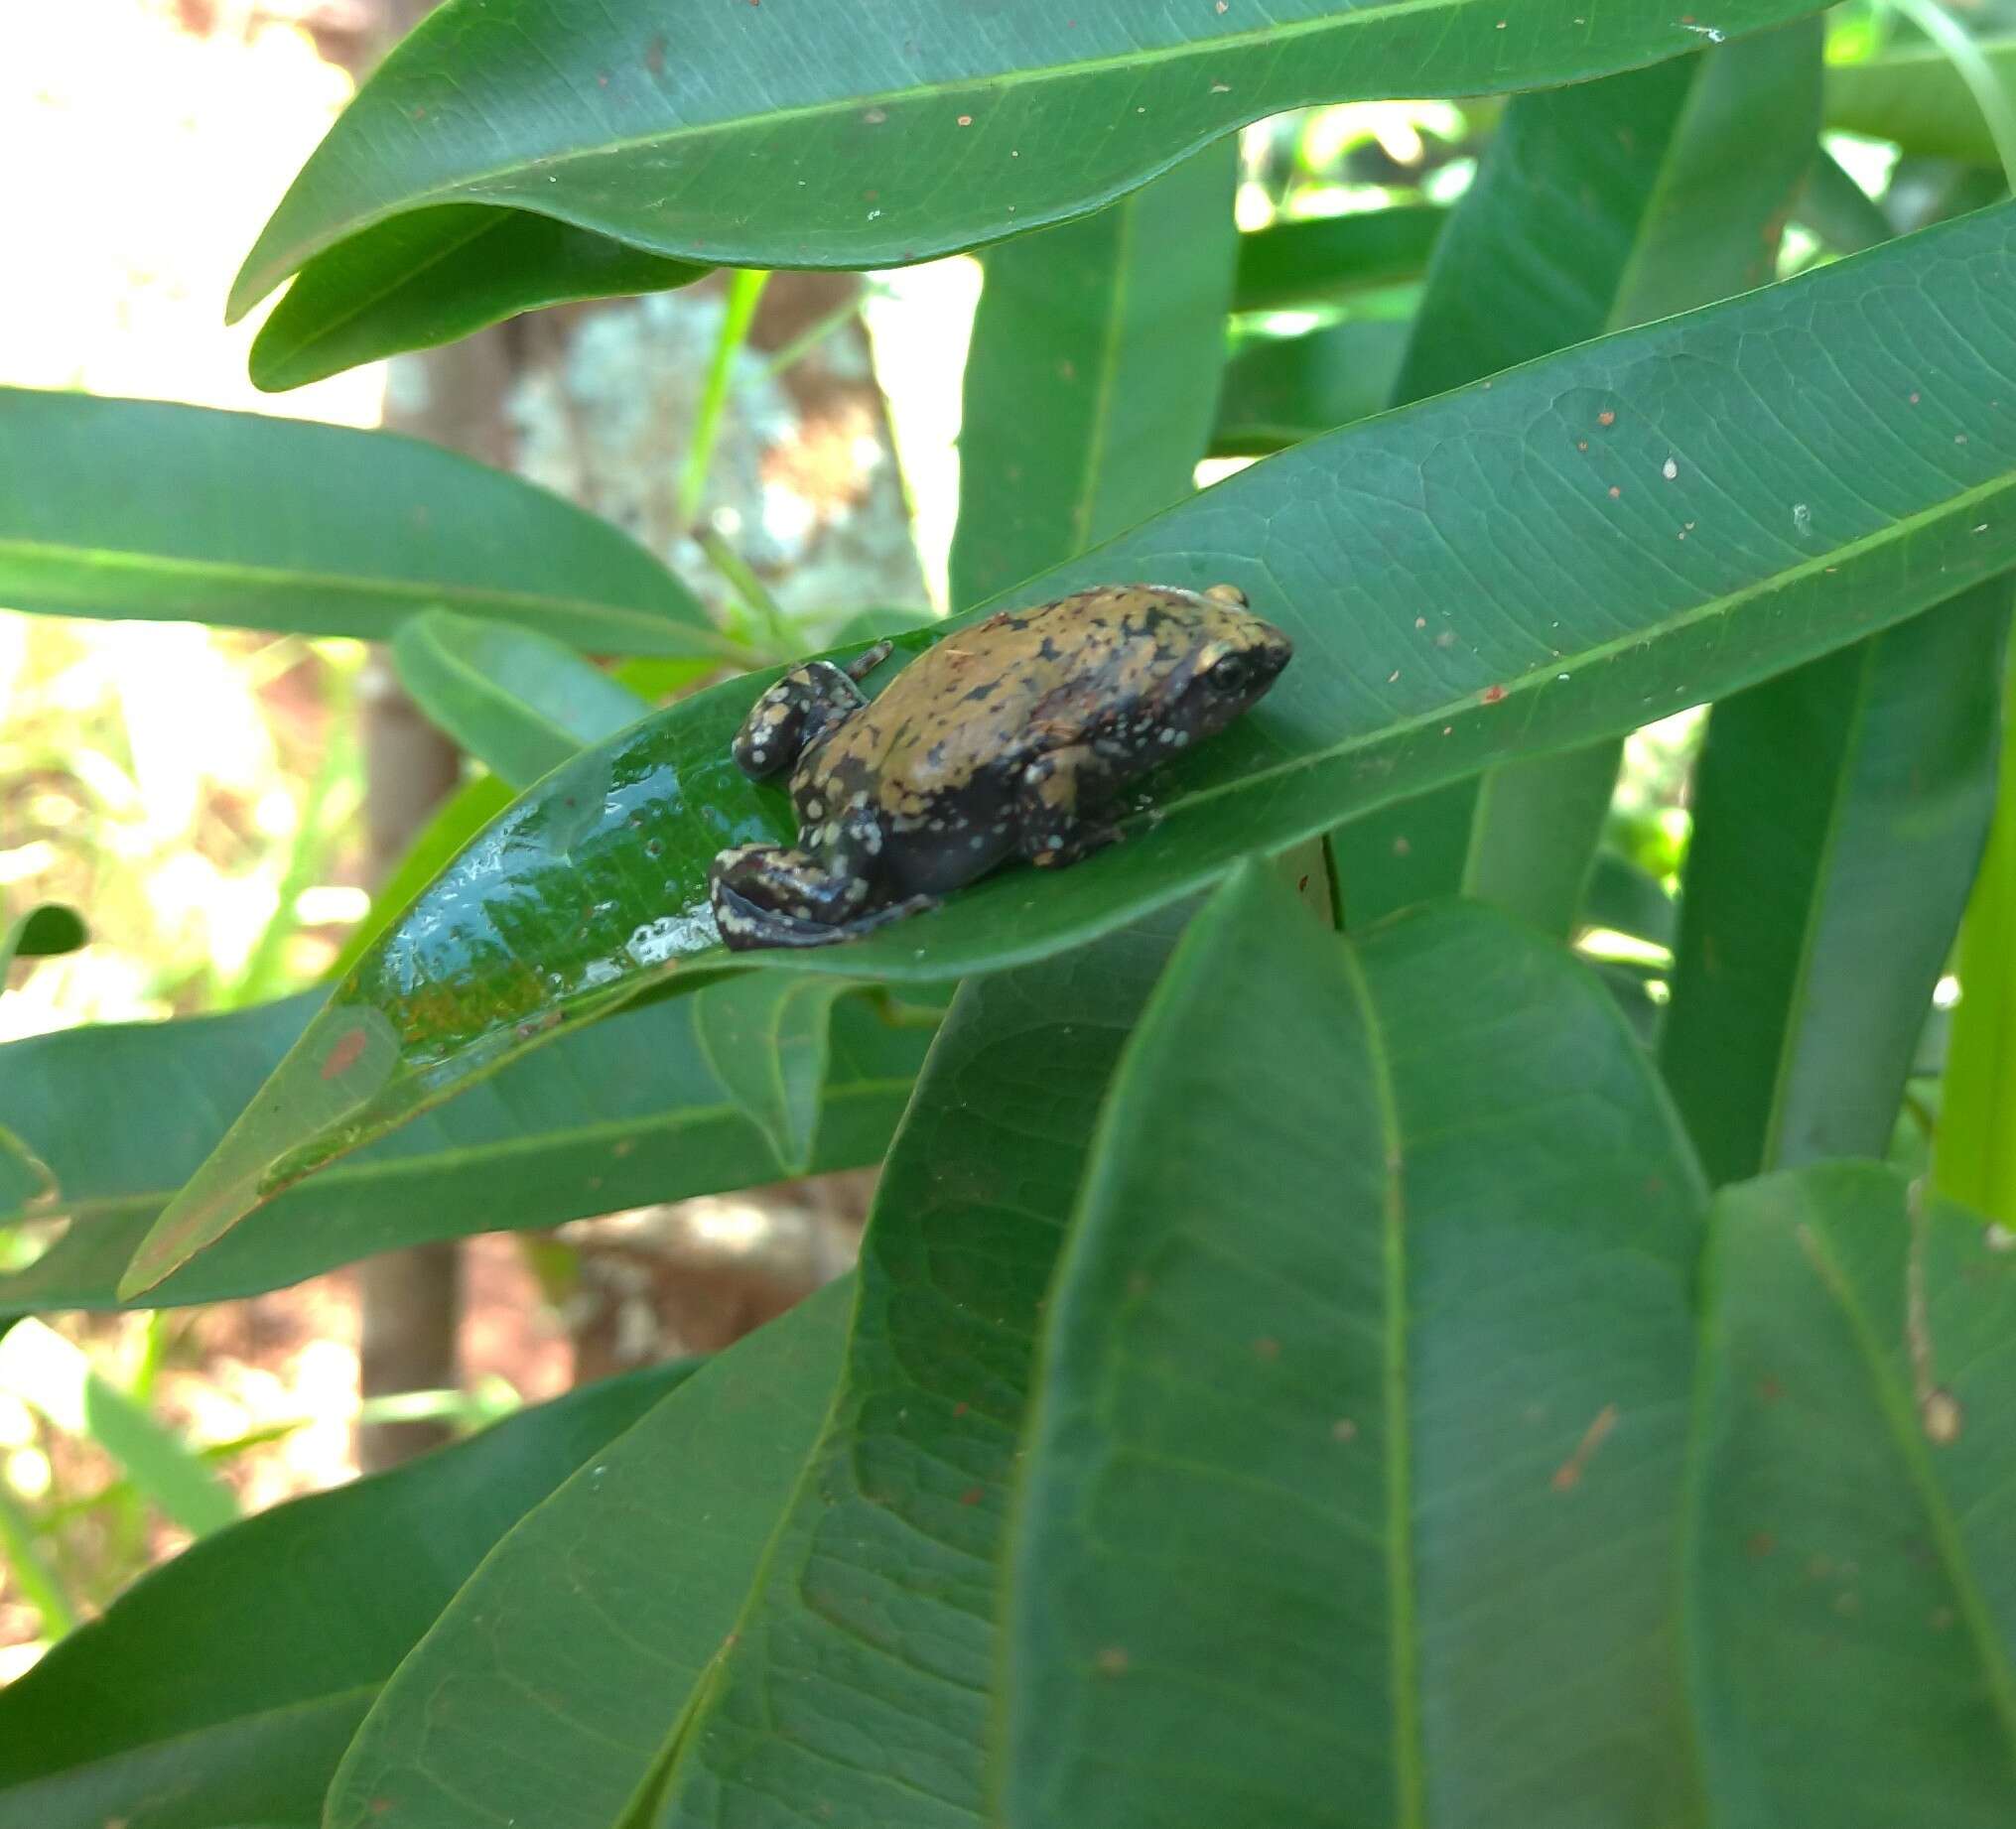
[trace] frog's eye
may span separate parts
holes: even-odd
[[[1213,690],[1228,695],[1238,694],[1246,690],[1253,678],[1253,671],[1250,663],[1242,653],[1234,652],[1225,655],[1209,667],[1206,677]]]

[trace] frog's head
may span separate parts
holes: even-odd
[[[1193,596],[1194,624],[1187,652],[1171,673],[1161,718],[1165,728],[1182,732],[1184,741],[1193,741],[1221,730],[1261,699],[1272,687],[1292,658],[1292,644],[1280,630],[1249,610],[1246,595],[1235,587],[1221,584]]]

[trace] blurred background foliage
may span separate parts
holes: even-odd
[[[0,930],[47,902],[82,911],[87,943],[66,953],[25,947],[0,994],[0,1042],[73,1025],[230,1009],[302,989],[327,975],[369,912],[358,710],[368,660],[362,644],[161,624],[29,617],[0,608]],[[368,0],[15,0],[0,19],[0,156],[14,174],[11,245],[33,252],[34,283],[0,288],[0,383],[159,398],[376,426],[398,379],[376,364],[274,399],[250,388],[244,358],[264,314],[223,329],[223,288],[282,188],[348,97],[376,26]],[[0,1682],[15,1675],[145,1567],[232,1515],[350,1476],[359,1411],[357,1298],[345,1272],[256,1300],[204,1309],[23,1322],[0,1342]],[[718,469],[742,462],[778,377],[843,330],[867,337],[909,511],[901,564],[909,620],[942,608],[957,486],[958,375],[980,283],[977,263],[962,258],[875,277],[770,351],[752,355],[720,338],[722,287],[648,300],[640,324],[668,298],[701,315],[661,361],[701,368],[710,338],[732,393],[669,431],[682,506],[707,499],[705,446]],[[1269,301],[1261,280],[1229,329],[1237,356],[1335,327],[1397,357],[1437,218],[1468,185],[1499,106],[1435,100],[1314,108],[1248,128],[1236,210],[1242,230],[1389,211],[1393,269],[1344,299]],[[458,1389],[378,1402],[378,1412],[441,1414],[463,1429],[561,1388],[584,1370],[559,1316],[578,1294],[579,1264],[561,1241],[471,1241]],[[1901,230],[1998,195],[2003,179],[1977,160],[1908,155],[1885,143],[1835,133],[1826,144],[1857,196],[1815,197],[1785,238],[1787,273],[1851,252],[1872,220]],[[1610,820],[1610,848],[1672,894],[1688,845],[1687,778],[1702,719],[1687,711],[1632,737]],[[1829,62],[1867,64],[1955,21],[1974,42],[2016,45],[2016,0],[1983,0],[1931,17],[1928,1],[1852,0],[1830,16]],[[669,554],[698,588],[761,600],[742,564],[761,531],[717,502],[707,539]],[[768,1217],[719,1202],[695,1204],[700,1232],[737,1249],[761,1248]],[[593,497],[579,473],[542,473],[537,412],[521,413],[520,465],[552,486]],[[1634,962],[1659,997],[1662,949],[1598,934],[1584,944]],[[799,646],[819,646],[835,625],[790,604]],[[34,1241],[0,1231],[0,1268],[31,1254]],[[660,696],[683,683],[675,672],[631,683]],[[1921,1159],[1924,1136],[1907,1121],[1899,1153]],[[1201,466],[1206,481],[1251,457],[1226,456]],[[718,1344],[694,1326],[669,1346]]]

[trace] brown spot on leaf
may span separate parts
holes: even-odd
[[[967,1489],[960,1495],[959,1502],[962,1505],[972,1506],[979,1503],[985,1498],[985,1489],[980,1486],[974,1486]]]
[[[332,1045],[322,1065],[321,1076],[324,1081],[335,1080],[351,1068],[361,1056],[366,1045],[366,1033],[361,1026],[346,1031]]]
[[[1256,1339],[1253,1343],[1253,1350],[1256,1356],[1267,1363],[1278,1360],[1280,1352],[1279,1342],[1272,1337],[1263,1336]]]
[[[1773,1533],[1761,1530],[1753,1533],[1745,1542],[1745,1553],[1754,1559],[1760,1559],[1771,1554],[1776,1549],[1776,1539]]]
[[[1590,1460],[1615,1426],[1620,1414],[1616,1403],[1607,1403],[1593,1418],[1570,1457],[1553,1474],[1550,1484],[1554,1492],[1567,1492],[1577,1485]]]
[[[1097,1667],[1102,1674],[1117,1675],[1126,1671],[1129,1666],[1129,1656],[1124,1647],[1110,1646],[1102,1649],[1097,1656]]]
[[[1501,684],[1492,684],[1483,690],[1480,696],[1482,703],[1489,705],[1501,703],[1507,696],[1507,689]]]
[[[1607,428],[1613,426],[1616,420],[1615,410],[1605,409],[1598,413],[1598,425]]]
[[[655,76],[661,74],[664,69],[666,42],[662,35],[654,35],[647,43],[643,56],[643,65],[649,73]]]

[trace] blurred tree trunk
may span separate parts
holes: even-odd
[[[360,1312],[360,1394],[366,1400],[411,1391],[452,1388],[460,1384],[459,1339],[462,1309],[461,1246],[451,1240],[384,1254],[357,1266]],[[456,786],[462,769],[458,750],[422,715],[400,686],[385,650],[377,649],[366,670],[361,706],[368,881],[374,888],[397,862],[436,807]],[[501,408],[510,374],[510,357],[501,332],[492,331],[441,349],[400,358],[392,364],[384,417],[385,426],[459,451],[508,468],[511,447]],[[447,1441],[451,1430],[438,1420],[367,1423],[358,1430],[358,1462],[365,1473],[388,1467]],[[364,40],[359,75],[431,9],[435,0],[381,0]]]

